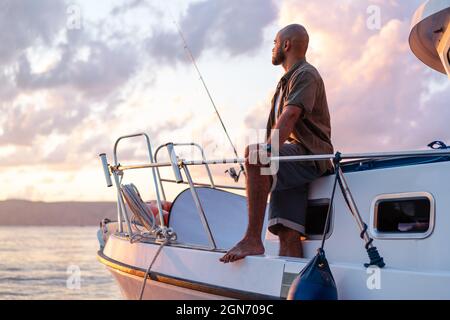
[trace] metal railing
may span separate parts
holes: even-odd
[[[100,156],[108,188],[112,186],[111,175],[113,176],[114,183],[116,187],[117,195],[118,229],[119,234],[133,238],[134,233],[130,223],[130,219],[121,190],[121,184],[123,177],[124,171],[129,170],[138,169],[151,168],[161,226],[162,229],[167,228],[164,224],[162,205],[161,200],[167,200],[162,182],[170,182],[188,184],[190,188],[200,219],[208,237],[210,249],[218,249],[202,205],[199,196],[195,187],[203,184],[195,183],[192,178],[188,166],[182,165],[182,161],[178,159],[174,147],[185,147],[189,146],[199,148],[204,162],[206,160],[203,148],[199,145],[194,143],[168,143],[160,146],[156,149],[154,157],[153,155],[150,140],[147,134],[141,133],[119,137],[115,143],[113,151],[113,165],[109,165],[107,159],[106,154],[100,154]],[[121,140],[135,138],[144,136],[148,152],[149,163],[125,166],[120,165],[118,158],[118,145]],[[175,176],[175,180],[165,179],[161,179],[159,167],[172,167]],[[168,150],[170,162],[157,163],[157,158],[159,151],[164,148]],[[204,164],[210,181],[209,187],[216,188],[211,171],[208,164]],[[182,173],[180,169],[183,169],[187,182],[184,182]],[[124,233],[123,222],[126,222],[126,231]],[[223,189],[228,187],[220,185]]]
[[[146,133],[138,133],[136,134],[128,135],[120,137],[115,141],[113,152],[114,166],[110,166],[107,169],[107,161],[105,153],[100,155],[105,174],[106,175],[108,170],[113,176],[117,191],[118,205],[118,223],[119,233],[123,233],[123,228],[122,221],[126,222],[128,234],[131,238],[133,234],[128,214],[121,191],[121,181],[123,177],[123,174],[126,169],[120,168],[120,164],[118,160],[117,151],[119,142],[125,139],[129,139],[139,137],[144,137],[146,142],[150,164],[155,164],[153,157],[150,139]],[[155,167],[152,167],[152,172],[155,191],[157,199],[157,203],[161,225],[164,229],[164,220],[162,207],[160,193],[157,180]],[[110,180],[106,176],[108,186],[111,186]]]
[[[188,166],[181,166],[178,157],[175,152],[175,147],[196,147],[201,153],[203,161],[206,161],[206,159],[203,148],[199,145],[195,143],[168,143],[158,147],[155,152],[155,161],[157,158],[158,153],[163,147],[168,150],[170,161],[176,179],[168,182],[174,182],[178,184],[184,183],[182,173],[181,175],[180,166],[183,170],[188,183],[195,204],[202,224],[207,234],[211,249],[217,249],[216,243],[207,219],[197,191],[195,187],[196,186],[189,171]],[[215,188],[214,181],[208,164],[204,164],[210,181],[210,187]],[[157,166],[156,171],[164,199],[165,199],[164,189],[160,175],[159,169]]]
[[[200,152],[202,156],[202,161],[206,161],[205,154],[203,148],[199,145],[195,143],[168,143],[158,147],[155,151],[154,158],[156,163],[159,151],[164,148],[167,148],[169,153],[171,157],[175,156],[174,160],[178,163],[178,159],[174,151],[174,147],[193,147],[197,148]],[[163,196],[163,199],[166,200],[164,189],[162,182],[168,182],[180,184],[190,184],[183,181],[182,178],[174,180],[168,179],[161,179],[159,167],[157,167],[156,170],[158,179],[160,182],[161,191]],[[212,188],[216,187],[208,164],[204,164],[211,184],[200,184],[203,186],[209,186]],[[193,183],[196,185],[200,185],[199,183]],[[175,161],[171,161],[172,164]]]
[[[167,200],[162,182],[166,182],[189,185],[200,219],[209,241],[210,249],[218,249],[195,186],[207,186],[214,188],[242,190],[246,188],[228,185],[215,185],[209,165],[222,164],[240,164],[245,162],[244,158],[209,160],[206,159],[204,151],[200,145],[193,143],[169,143],[159,146],[153,155],[150,140],[147,134],[143,133],[123,136],[117,139],[113,149],[114,165],[109,165],[105,154],[100,155],[108,188],[112,186],[111,175],[117,188],[119,233],[133,237],[133,232],[124,200],[121,193],[121,183],[124,171],[148,168],[152,169],[153,182],[156,195],[161,227],[165,229],[161,200],[161,198]],[[346,159],[352,159],[356,160],[388,158],[423,157],[450,156],[450,149],[437,150],[410,151],[394,152],[363,153],[312,155],[270,157],[268,161],[289,162],[320,160],[331,160],[335,162]],[[118,160],[117,151],[119,142],[125,139],[145,137],[148,152],[149,162],[132,165],[121,165]],[[343,171],[339,168],[337,173],[339,177],[342,191],[346,199],[350,210],[360,230],[364,232],[367,228],[362,220],[344,177]],[[200,150],[202,156],[202,160],[191,160],[179,159],[175,152],[175,147],[188,147],[194,147]],[[204,165],[211,183],[210,184],[193,182],[188,166]],[[159,170],[163,167],[172,167],[176,179],[162,179]],[[157,162],[157,156],[162,148],[168,149],[169,157],[169,162]],[[371,246],[369,235],[365,233],[363,238],[367,247]],[[126,223],[128,233],[124,233],[122,222]],[[187,181],[183,180],[182,169]]]
[[[393,158],[412,157],[423,156],[423,157],[446,156],[450,156],[450,149],[448,150],[433,150],[415,151],[393,152],[369,153],[356,153],[342,154],[340,158],[344,160],[349,159],[358,159],[362,160],[367,159]],[[269,156],[268,161],[291,162],[295,162],[317,160],[335,160],[335,154],[325,154],[323,155],[288,156],[270,157]],[[179,165],[192,165],[192,166],[209,164],[207,165],[224,164],[237,164],[244,163],[246,159],[240,158],[235,158],[233,159],[200,160],[179,160]],[[114,169],[127,170],[160,167],[167,167],[172,166],[172,162],[159,162],[161,163],[141,164],[114,167]]]

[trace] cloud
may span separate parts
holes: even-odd
[[[0,144],[32,145],[35,139],[40,136],[48,136],[54,133],[58,133],[63,134],[68,133],[81,123],[83,119],[89,115],[89,109],[79,107],[84,100],[78,96],[66,95],[58,94],[60,95],[45,95],[42,102],[30,102],[14,104],[11,106],[5,106],[0,107],[3,114],[2,133],[0,136]],[[37,94],[35,99],[38,100]]]
[[[3,0],[0,4],[0,94],[0,105],[8,103],[13,100],[21,93],[15,82],[17,70],[17,61],[29,48],[37,46],[51,46],[54,39],[65,25],[66,17],[66,1],[62,0],[57,2],[50,0],[45,0],[37,2],[32,0],[15,1],[13,0]]]
[[[73,153],[85,155],[87,160],[92,159],[93,154],[96,156],[99,152],[105,152],[111,160],[112,158],[112,148],[118,136],[111,136],[108,131],[94,134],[88,136],[83,142],[78,144]],[[151,126],[144,130],[149,136],[151,140],[152,147],[155,148],[158,143],[168,142],[173,137],[169,135],[178,129],[182,129],[192,118],[193,114],[187,114],[176,118],[169,118],[168,120],[159,122]],[[137,138],[132,140],[128,140],[121,145],[120,152],[120,158],[122,159],[136,161],[148,161],[148,154],[147,149],[143,142],[143,138],[139,139]],[[126,134],[132,133],[131,131]]]
[[[34,74],[31,70],[29,60],[23,55],[19,61],[19,67],[16,79],[18,87],[25,90],[33,90],[48,89],[62,87],[68,87],[93,97],[104,97],[128,81],[135,71],[138,63],[137,54],[133,47],[130,43],[124,42],[113,46],[98,40],[85,40],[78,44],[69,43],[61,46],[61,58],[52,68],[44,73]],[[79,56],[84,53],[84,57]]]
[[[7,70],[3,69],[0,66],[0,97],[1,97],[3,101],[8,101],[10,100],[18,94],[18,90],[14,82],[14,78]]]
[[[277,16],[277,8],[271,0],[246,0],[238,1],[216,0],[214,1],[203,1],[190,4],[185,14],[181,17],[179,25],[193,54],[197,59],[206,50],[213,49],[221,53],[225,53],[231,56],[236,56],[254,53],[262,43],[264,28],[274,21]],[[147,46],[152,57],[159,61],[167,63],[180,62],[186,62],[182,41],[177,31],[157,31],[147,40]]]
[[[10,63],[20,55],[23,50],[38,42],[50,44],[54,37],[66,20],[66,1],[40,0],[42,1],[26,0],[17,1],[13,0],[2,0],[0,4],[0,43],[0,66]]]
[[[7,44],[0,49],[0,110],[2,114],[0,121],[0,146],[5,145],[30,146],[34,144],[38,138],[55,134],[67,134],[82,126],[85,120],[93,116],[101,117],[105,123],[112,118],[116,107],[123,101],[122,96],[127,84],[139,70],[140,62],[136,44],[130,41],[130,35],[119,33],[109,38],[103,31],[104,20],[93,22],[85,21],[82,29],[67,29],[65,22],[67,18],[65,2],[42,1],[38,7],[34,1],[25,1],[24,6],[19,6],[17,1],[1,2],[6,9],[0,13],[4,15],[0,23],[5,25],[0,35]],[[8,46],[8,36],[11,32],[18,40],[17,44]],[[17,21],[25,21],[25,28],[21,23]],[[37,144],[36,149],[42,147]]]
[[[123,3],[111,9],[110,13],[115,16],[127,13],[131,10],[135,9],[144,8],[150,9],[154,10],[154,7],[150,5],[147,1],[148,0],[128,0]]]
[[[267,124],[267,120],[269,116],[271,107],[271,102],[272,96],[275,90],[274,86],[274,90],[267,95],[264,101],[262,101],[249,108],[248,112],[245,115],[244,120],[244,124],[245,128],[250,129],[265,129]]]

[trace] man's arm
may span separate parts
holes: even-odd
[[[293,131],[295,124],[302,115],[304,109],[297,106],[292,105],[288,105],[283,108],[283,111],[274,128],[279,130],[279,137],[278,146],[281,146],[288,138]],[[273,132],[266,143],[270,144],[274,143],[273,138]]]

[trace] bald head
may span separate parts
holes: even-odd
[[[279,31],[276,37],[275,42],[275,46],[273,52],[272,61],[274,65],[278,65],[283,63],[286,59],[286,58],[295,60],[296,59],[304,58],[306,54],[308,48],[309,40],[309,36],[306,30],[302,25],[298,24],[292,24],[285,27]]]
[[[290,41],[291,43],[292,50],[298,52],[303,55],[305,55],[308,48],[309,40],[309,36],[306,30],[302,25],[296,24],[291,24],[279,31],[279,35],[282,41]]]

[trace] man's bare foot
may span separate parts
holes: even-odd
[[[242,259],[247,256],[252,255],[259,255],[264,254],[265,250],[263,245],[260,239],[252,239],[244,238],[224,255],[220,260],[222,262],[227,263],[236,261]]]

